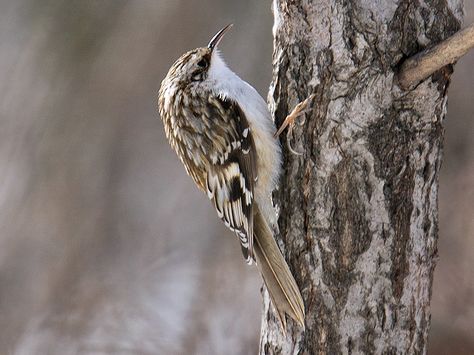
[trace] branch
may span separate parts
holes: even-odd
[[[474,45],[474,24],[471,25],[460,31],[433,47],[425,50],[409,58],[402,64],[398,77],[400,86],[406,90],[423,80],[444,66],[454,62],[469,51]]]

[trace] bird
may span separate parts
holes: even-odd
[[[272,192],[277,186],[281,168],[282,154],[279,142],[275,137],[275,126],[265,101],[253,87],[238,76],[228,67],[217,47],[224,35],[233,25],[229,24],[217,32],[206,47],[201,47],[188,51],[176,60],[161,83],[158,96],[158,109],[167,139],[183,164],[187,173],[211,201],[219,217],[229,229],[238,236],[245,261],[249,264],[255,263],[260,272],[281,325],[286,330],[286,314],[304,328],[305,309],[300,290],[273,236],[278,232],[277,215],[272,199]]]

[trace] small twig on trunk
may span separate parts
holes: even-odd
[[[398,77],[399,83],[402,88],[406,90],[423,80],[444,66],[454,62],[474,47],[474,24],[471,25],[460,31],[433,47],[425,50],[409,58],[402,64]]]

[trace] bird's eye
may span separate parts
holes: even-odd
[[[201,59],[197,64],[198,66],[202,68],[206,68],[208,64],[206,60],[205,59]]]

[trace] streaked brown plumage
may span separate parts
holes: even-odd
[[[195,183],[211,199],[218,215],[230,229],[239,236],[244,257],[248,263],[256,261],[282,325],[286,325],[285,312],[304,327],[304,305],[297,285],[273,237],[272,228],[277,229],[276,214],[271,201],[271,193],[276,186],[280,168],[281,152],[278,142],[273,137],[275,130],[264,101],[254,89],[228,69],[215,48],[229,26],[227,26],[212,39],[208,47],[198,48],[184,54],[173,65],[162,83],[159,94],[159,111],[164,124],[166,136]]]

